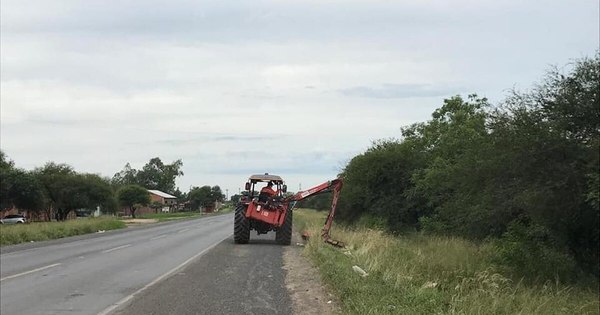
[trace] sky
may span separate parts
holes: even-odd
[[[428,120],[433,110],[441,106],[445,97],[475,93],[497,104],[513,89],[527,90],[553,66],[565,67],[576,59],[594,55],[600,45],[598,0],[530,1],[515,0],[329,1],[158,1],[154,0],[100,1],[1,0],[0,5],[0,147],[19,168],[32,169],[51,161],[69,164],[79,171],[111,177],[129,163],[137,170],[155,156],[168,163],[181,158],[185,175],[176,180],[181,191],[188,191],[191,186],[218,185],[230,196],[239,191],[250,174],[270,173],[282,176],[291,191],[306,189],[336,177],[351,158],[367,149],[375,139],[401,137],[400,127]]]

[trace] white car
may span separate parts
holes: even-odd
[[[0,224],[18,224],[25,223],[27,222],[26,218],[22,215],[18,214],[14,215],[8,215],[2,219],[0,219]]]

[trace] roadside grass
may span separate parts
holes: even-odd
[[[537,284],[528,284],[518,279],[512,279],[500,273],[491,261],[493,248],[488,244],[479,245],[463,239],[448,237],[437,237],[415,234],[398,237],[387,235],[381,231],[364,228],[351,229],[334,225],[332,237],[348,244],[346,249],[335,248],[322,242],[319,236],[326,213],[307,209],[294,210],[294,223],[297,231],[308,230],[312,236],[304,249],[305,253],[319,269],[323,280],[340,298],[343,314],[600,314],[598,290],[585,287],[567,286],[556,281]],[[369,274],[364,278],[352,269],[355,265],[365,270]]]
[[[177,212],[173,213],[167,213],[145,214],[136,216],[136,218],[141,219],[154,219],[160,221],[158,222],[183,219],[197,217],[202,215],[202,213],[198,212]]]
[[[145,214],[136,216],[136,218],[143,219],[154,219],[159,221],[159,222],[175,220],[192,218],[202,216],[211,216],[223,214],[231,212],[234,209],[230,207],[224,207],[217,212],[207,213],[195,211],[193,212],[181,212],[167,213]]]
[[[125,228],[126,224],[118,219],[110,217],[101,217],[97,218],[86,218],[61,222],[34,222],[26,224],[0,225],[0,245],[10,245],[34,241],[43,241],[77,235],[93,233],[103,230],[109,230]]]

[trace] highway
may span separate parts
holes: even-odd
[[[92,236],[69,238],[62,240],[29,245],[4,247],[0,255],[0,311],[1,315],[22,314],[106,314],[115,313],[151,288],[158,286],[165,280],[194,263],[198,263],[204,255],[217,245],[230,238],[233,230],[233,221],[232,214],[158,224],[96,234]]]

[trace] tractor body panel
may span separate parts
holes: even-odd
[[[252,201],[249,204],[246,210],[246,218],[261,221],[267,224],[272,225],[277,228],[281,226],[284,223],[286,214],[287,204],[281,205],[275,207],[271,207],[265,204],[260,203]]]

